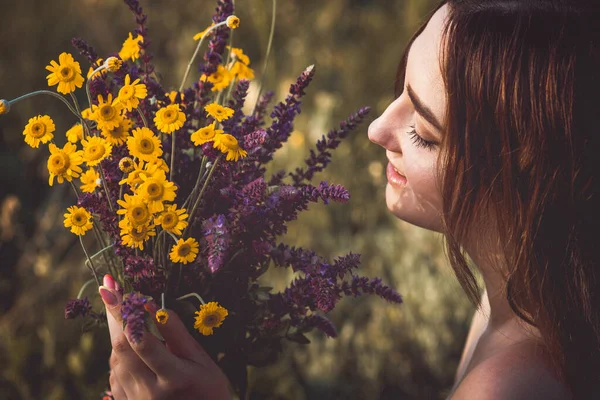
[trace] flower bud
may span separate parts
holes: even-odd
[[[4,99],[0,99],[0,115],[7,114],[10,110],[10,104],[8,101]]]
[[[227,17],[226,21],[226,25],[231,29],[235,29],[239,27],[240,23],[240,19],[234,15],[230,15],[232,16]]]

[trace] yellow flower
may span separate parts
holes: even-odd
[[[207,77],[204,73],[199,80],[204,81],[208,81],[214,84],[212,88],[211,91],[220,91],[228,87],[233,77],[229,70],[222,65],[219,65],[214,73]]]
[[[8,101],[4,99],[0,99],[0,115],[7,114],[10,110],[10,104]]]
[[[234,110],[230,108],[222,106],[216,103],[212,103],[205,106],[204,108],[207,113],[218,121],[220,122],[229,118],[234,115]]]
[[[222,134],[215,137],[213,147],[218,148],[221,152],[226,154],[226,161],[234,160],[232,161],[238,161],[239,157],[243,158],[247,156],[247,152],[240,147],[238,142],[236,138],[229,134]]]
[[[158,110],[154,119],[156,126],[161,132],[166,133],[171,133],[181,128],[186,120],[185,113],[181,112],[178,104],[172,104]]]
[[[199,245],[197,241],[193,238],[185,239],[179,239],[172,249],[169,255],[172,262],[177,263],[181,263],[186,264],[192,262],[196,259],[199,249]]]
[[[84,81],[79,63],[75,61],[71,54],[63,52],[59,56],[59,63],[51,59],[50,64],[45,68],[52,73],[47,75],[48,85],[53,86],[58,84],[57,90],[59,93],[66,94],[72,93],[77,88],[81,88]]]
[[[233,15],[230,15],[226,20],[226,25],[231,29],[235,29],[239,27],[240,23],[240,19],[237,17]]]
[[[155,316],[157,321],[163,325],[167,323],[169,316],[167,310],[163,309],[159,309],[156,313]]]
[[[126,246],[139,249],[144,251],[144,242],[153,236],[156,236],[156,233],[154,229],[154,225],[150,224],[151,225],[144,225],[137,227],[129,226],[121,230],[120,234],[122,238],[122,243]]]
[[[86,119],[91,120],[92,118],[92,114],[91,107],[89,107],[81,111],[81,116]]]
[[[67,140],[72,143],[76,143],[83,139],[83,126],[79,123],[77,123],[71,127],[66,133]]]
[[[76,206],[72,206],[67,209],[68,212],[64,214],[64,226],[67,228],[71,228],[71,233],[78,235],[84,235],[88,230],[92,229],[91,215],[85,208]]]
[[[164,211],[164,206],[163,202],[167,201],[168,202],[174,201],[177,188],[174,183],[167,180],[164,170],[157,170],[153,176],[148,176],[144,173],[140,174],[143,182],[136,191],[147,203],[149,210],[153,213]]]
[[[124,219],[120,222],[127,221],[131,226],[136,227],[149,224],[151,220],[152,215],[147,205],[142,197],[138,195],[134,195],[124,194],[124,200],[117,200],[118,205],[123,207],[117,210],[117,214],[124,215],[126,219]]]
[[[160,157],[163,153],[161,144],[157,136],[149,129],[145,127],[132,130],[132,136],[127,138],[127,146],[131,155],[145,161],[151,161],[158,157]]]
[[[166,162],[163,158],[156,158],[156,159],[149,161],[145,164],[144,169],[147,173],[145,174],[149,176],[153,174],[158,170],[162,170],[167,173],[170,169]]]
[[[79,166],[83,161],[81,151],[76,151],[76,146],[71,143],[66,143],[62,149],[58,148],[55,144],[51,143],[49,145],[49,149],[51,153],[47,163],[47,167],[49,171],[49,185],[53,187],[54,178],[56,177],[59,184],[63,183],[65,179],[71,183],[72,178],[78,178],[82,170]]]
[[[96,136],[92,136],[87,139],[82,140],[83,150],[83,159],[87,164],[90,167],[96,166],[103,160],[111,155],[112,149],[112,145],[102,138]]]
[[[130,130],[133,124],[131,120],[122,118],[118,122],[118,124],[115,128],[108,130],[102,130],[101,133],[104,138],[112,145],[120,146],[125,143],[130,135]]]
[[[89,80],[94,70],[95,70],[104,64],[104,60],[102,58],[98,58],[90,67],[86,76],[87,79]],[[104,68],[94,75],[93,79],[106,76],[107,72]]]
[[[47,115],[40,115],[29,119],[28,123],[25,127],[23,132],[25,142],[33,148],[38,148],[41,141],[44,144],[50,141],[54,137],[53,133],[55,130],[55,125],[52,119]]]
[[[129,157],[123,157],[119,162],[119,168],[122,172],[127,173],[132,172],[135,168],[134,160]]]
[[[201,39],[206,33],[207,31],[215,25],[214,21],[211,25],[204,30],[200,32],[195,35],[194,34],[193,40],[197,41]]]
[[[142,178],[141,180],[140,174],[144,172],[143,165],[142,161],[133,164],[133,170],[129,172],[127,176],[119,182],[120,185],[127,184],[134,190],[138,185],[142,183]]]
[[[140,79],[139,78],[131,82],[130,74],[126,74],[124,82],[124,85],[119,91],[116,101],[122,104],[126,110],[130,111],[139,106],[139,99],[144,99],[147,95],[147,89],[145,84],[140,84]]]
[[[111,130],[118,126],[122,119],[121,114],[123,107],[123,105],[117,102],[117,99],[113,100],[112,96],[109,92],[106,102],[101,95],[98,95],[98,105],[92,105],[92,114],[90,118],[96,121],[99,129],[102,130]]]
[[[221,326],[223,321],[228,315],[228,311],[216,302],[210,302],[201,306],[199,310],[195,312],[196,316],[195,321],[194,328],[202,334],[206,336],[213,334],[213,329]]]
[[[100,176],[98,172],[93,168],[89,168],[88,170],[81,175],[80,179],[82,184],[81,188],[82,191],[88,193],[93,193],[99,185]]]
[[[191,135],[191,139],[194,143],[194,145],[199,146],[203,144],[208,142],[213,141],[216,136],[223,133],[225,131],[215,129],[216,122],[215,122],[198,130]]]
[[[185,208],[177,209],[177,205],[173,204],[166,207],[166,210],[162,213],[155,219],[155,223],[161,225],[163,229],[169,232],[173,233],[177,235],[182,235],[182,230],[186,228],[188,224],[186,220],[189,215],[185,212],[187,211]]]
[[[130,59],[134,61],[140,57],[141,50],[139,44],[143,42],[143,37],[139,35],[134,39],[131,32],[130,32],[127,39],[124,42],[121,51],[119,52],[119,56],[122,60],[126,61]]]
[[[251,80],[255,78],[254,71],[244,63],[237,61],[239,62],[235,62],[235,63],[231,69],[231,73],[236,79],[240,80],[242,79]]]
[[[239,48],[233,48],[229,46],[226,46],[234,56],[234,59],[237,59],[237,61],[241,62],[246,65],[250,65],[250,60],[248,56],[244,54],[243,49]]]
[[[167,94],[167,96],[170,100],[170,104],[175,104],[175,101],[176,103],[178,93],[179,93],[179,97],[182,102],[184,99],[184,94],[176,91],[172,91]]]
[[[106,69],[110,72],[115,72],[119,70],[122,67],[123,61],[116,57],[109,57],[105,62],[104,64]]]

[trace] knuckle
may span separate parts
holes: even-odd
[[[130,350],[130,346],[128,341],[125,335],[120,335],[114,340],[113,345],[113,351],[116,356],[125,354],[126,353]]]

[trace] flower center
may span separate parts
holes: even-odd
[[[107,105],[103,105],[100,109],[100,116],[104,121],[108,121],[113,120],[116,114],[115,108],[111,105],[109,104],[105,104]]]
[[[176,121],[177,117],[177,113],[171,110],[166,110],[163,115],[163,117],[166,123],[171,123]]]
[[[86,216],[81,213],[77,213],[72,216],[72,221],[73,225],[80,227],[84,226],[86,224],[87,220]]]
[[[125,136],[124,134],[125,132],[122,126],[120,125],[117,126],[117,127],[112,130],[111,130],[108,132],[110,136],[116,139],[120,139]]]
[[[156,201],[161,199],[163,194],[163,186],[160,184],[156,182],[152,182],[148,184],[146,191],[150,199]]]
[[[210,327],[214,327],[218,322],[218,316],[215,314],[210,314],[206,316],[203,322],[204,322],[204,324]]]
[[[136,206],[132,208],[130,215],[130,219],[136,224],[142,225],[145,224],[148,218],[149,217],[147,208],[144,206]]]
[[[188,255],[191,251],[191,248],[189,244],[184,244],[179,247],[178,252],[179,256],[184,257]]]
[[[167,229],[171,229],[177,225],[178,219],[175,213],[171,212],[164,214],[162,221],[163,228]]]
[[[68,66],[65,66],[59,69],[59,79],[63,81],[67,81],[67,82],[72,80],[74,76],[74,72],[72,68]]]
[[[150,139],[144,138],[139,141],[139,143],[140,151],[145,154],[149,154],[153,153],[154,149],[154,145],[152,141]]]
[[[231,135],[225,134],[221,136],[220,141],[228,148],[232,150],[237,150],[238,148],[238,141]]]
[[[134,228],[130,230],[130,235],[134,241],[142,241],[145,239],[147,232],[147,228],[146,226],[142,226],[138,228]]]
[[[133,97],[134,93],[135,93],[134,89],[131,85],[127,85],[127,86],[122,87],[120,91],[119,92],[119,97],[123,99],[124,100],[128,100]]]
[[[66,172],[70,165],[70,159],[68,155],[63,152],[59,152],[50,156],[48,164],[50,172],[54,173],[56,175],[61,175]]]
[[[41,138],[46,132],[46,125],[41,122],[36,122],[32,125],[31,130],[31,135],[35,138]]]
[[[101,145],[93,145],[87,148],[87,154],[91,160],[97,160],[103,157],[105,153],[105,147]]]

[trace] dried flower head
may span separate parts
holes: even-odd
[[[166,309],[159,309],[156,313],[155,315],[156,319],[159,323],[164,325],[165,324],[167,323],[169,316],[169,315]]]
[[[239,27],[240,23],[240,19],[234,15],[230,15],[232,16],[227,17],[226,21],[226,25],[231,29],[235,29]]]
[[[4,99],[0,99],[0,115],[7,114],[10,110],[10,104],[8,101]]]

